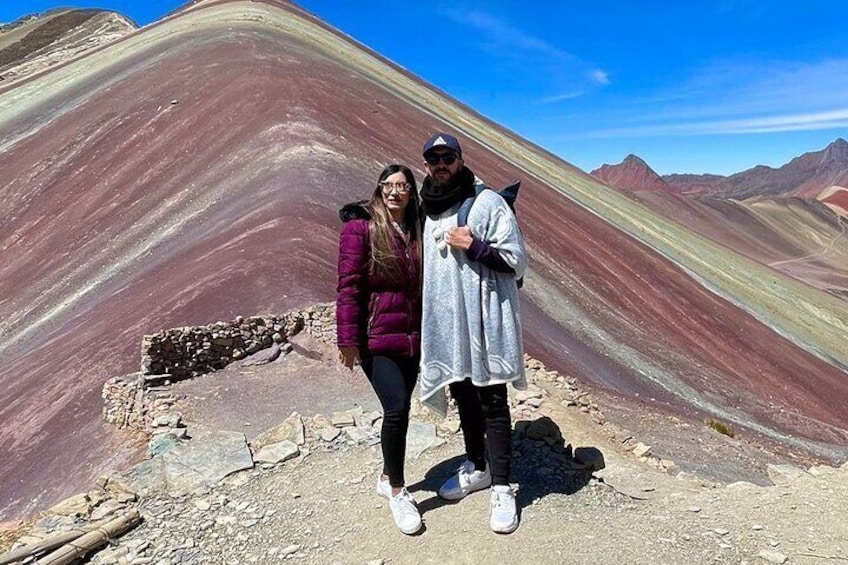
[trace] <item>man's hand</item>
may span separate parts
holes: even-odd
[[[445,242],[451,247],[461,249],[466,251],[470,248],[473,241],[473,237],[470,229],[467,225],[461,227],[457,227],[450,230],[445,234]]]
[[[355,346],[349,346],[347,347],[340,347],[340,360],[344,366],[351,370],[355,367],[353,366],[361,362],[359,348]]]

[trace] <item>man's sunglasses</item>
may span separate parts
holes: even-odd
[[[425,161],[428,165],[433,166],[438,165],[440,161],[448,166],[452,165],[457,159],[457,156],[453,153],[445,153],[443,154],[431,154],[425,157]]]

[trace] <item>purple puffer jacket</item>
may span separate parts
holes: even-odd
[[[339,347],[358,346],[363,354],[374,354],[404,357],[414,357],[420,354],[421,300],[420,257],[416,245],[407,245],[398,233],[395,238],[395,254],[403,263],[403,279],[391,280],[370,271],[369,211],[359,204],[344,206],[339,216],[345,221],[339,244],[337,301],[337,341]]]

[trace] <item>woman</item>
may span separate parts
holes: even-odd
[[[411,395],[416,384],[420,354],[421,296],[421,227],[418,195],[413,174],[406,166],[394,164],[383,169],[369,201],[346,205],[339,213],[344,224],[339,246],[337,310],[337,336],[341,362],[351,370],[359,360],[378,397],[383,409],[381,444],[384,462],[382,474],[377,478],[377,494],[387,498],[396,524],[404,534],[415,534],[421,527],[421,518],[414,499],[405,487],[404,464]]]

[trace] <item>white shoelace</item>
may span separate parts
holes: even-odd
[[[418,511],[415,505],[414,497],[404,488],[399,494],[394,497],[397,510],[401,517],[412,516],[418,516]]]
[[[493,489],[492,494],[492,505],[496,511],[512,511],[515,503],[514,495],[510,492],[499,492]]]

